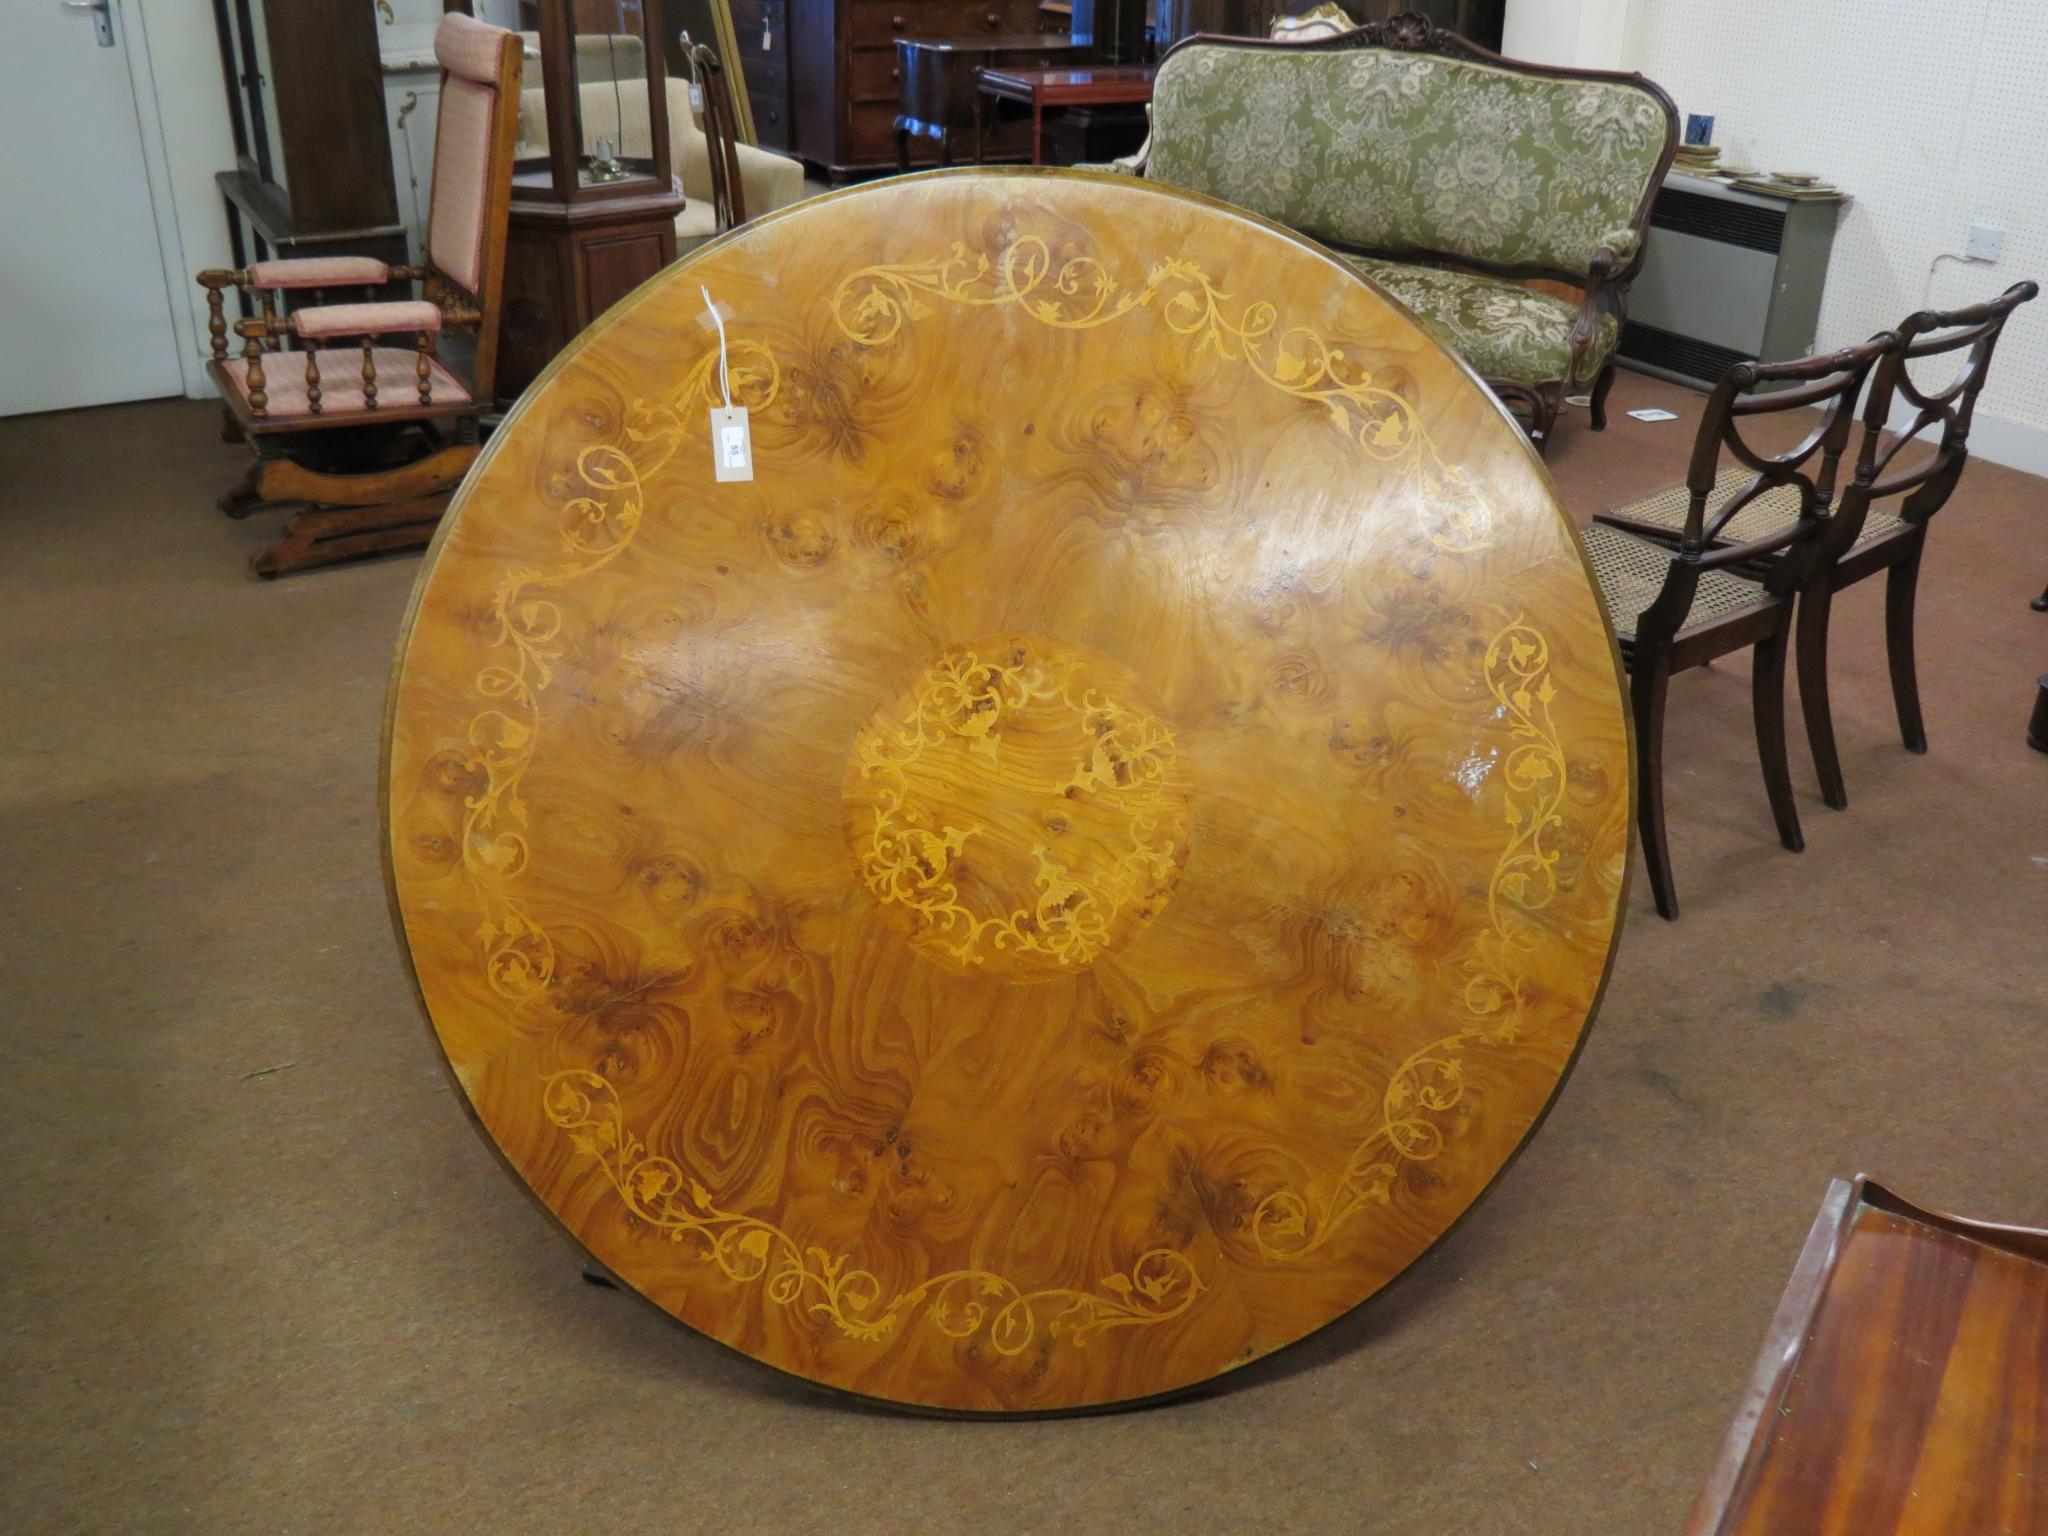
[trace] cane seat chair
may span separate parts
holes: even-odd
[[[1847,796],[1832,724],[1827,677],[1829,619],[1833,594],[1880,571],[1887,572],[1886,621],[1888,664],[1903,744],[1917,754],[1928,750],[1917,688],[1914,623],[1918,576],[1928,523],[1949,499],[1964,469],[1971,418],[2003,326],[2016,307],[2034,297],[2039,287],[2028,280],[1983,304],[1951,312],[1916,312],[1897,329],[1898,345],[1872,371],[1854,482],[1869,486],[1856,508],[1836,508],[1839,523],[1799,604],[1796,645],[1802,710],[1823,798],[1834,809],[1846,808]],[[1597,522],[1669,545],[1682,541],[1690,493],[1682,484],[1598,515]],[[1789,486],[1749,500],[1720,530],[1721,542],[1752,543],[1798,519],[1799,497]],[[1910,364],[1962,352],[1961,366],[1945,386],[1928,391],[1914,381]],[[1735,464],[1722,472],[1708,498],[1709,518],[1743,489],[1747,471]],[[1885,441],[1887,424],[1901,397],[1915,413],[1906,429]],[[1941,437],[1928,450],[1902,463],[1901,451],[1938,425]],[[1766,562],[1783,562],[1790,554],[1782,549],[1763,557]]]
[[[1671,675],[1743,649],[1753,649],[1752,704],[1760,762],[1780,841],[1793,852],[1804,847],[1787,762],[1784,716],[1785,665],[1797,595],[1830,535],[1834,482],[1866,376],[1894,342],[1888,332],[1859,347],[1794,362],[1738,365],[1723,376],[1706,403],[1691,459],[1684,514],[1675,545],[1660,544],[1596,521],[1583,538],[1628,670],[1637,747],[1637,826],[1658,912],[1674,920],[1679,909],[1667,840],[1663,794],[1663,722]],[[1793,449],[1774,456],[1757,451],[1741,430],[1753,418],[1819,406],[1820,424]],[[1794,517],[1759,532],[1729,531],[1757,505],[1790,499]],[[1728,491],[1724,452],[1741,484]],[[1860,507],[1860,494],[1844,493],[1843,504]]]
[[[213,359],[208,367],[225,405],[229,436],[250,442],[255,462],[221,501],[222,510],[243,517],[272,504],[301,507],[280,541],[256,554],[251,566],[264,577],[388,550],[425,546],[453,490],[480,451],[479,415],[491,408],[506,227],[515,151],[522,58],[518,34],[450,13],[434,37],[442,80],[424,263],[415,268],[352,256],[260,261],[241,271],[209,270],[197,277],[208,292]],[[242,355],[231,359],[224,296],[233,287],[254,295],[258,313],[233,324]],[[443,341],[458,332],[467,340],[467,362],[442,357]],[[377,299],[390,284],[420,283],[418,299]],[[326,303],[336,291],[363,290],[366,302]]]

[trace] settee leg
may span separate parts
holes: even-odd
[[[1589,404],[1590,424],[1593,431],[1603,431],[1607,425],[1606,408],[1607,397],[1614,381],[1616,370],[1615,364],[1611,361],[1603,366],[1592,388]]]

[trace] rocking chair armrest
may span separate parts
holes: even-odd
[[[243,286],[259,289],[302,289],[371,287],[380,286],[392,280],[395,274],[389,264],[373,258],[357,256],[331,256],[260,261],[253,264],[242,274]]]
[[[398,334],[438,333],[443,323],[443,312],[437,305],[421,300],[314,306],[294,310],[289,317],[290,330],[306,341],[318,341],[330,338]]]

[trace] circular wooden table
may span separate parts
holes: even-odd
[[[1304,1336],[1386,1285],[1467,1209],[1543,1116],[1589,1023],[1618,930],[1628,847],[1630,760],[1614,645],[1567,523],[1533,454],[1483,388],[1399,309],[1333,257],[1249,215],[1123,177],[967,170],[826,195],[744,227],[658,277],[583,336],[507,421],[463,489],[417,591],[394,682],[386,765],[393,901],[433,1028],[482,1129],[565,1229],[619,1279],[701,1333],[830,1388],[941,1411],[1063,1411],[1183,1390]],[[722,395],[703,285],[726,320],[731,397],[750,412],[755,479],[715,483],[708,412]]]

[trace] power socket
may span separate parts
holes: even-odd
[[[2000,258],[2003,232],[2001,227],[1984,224],[1973,224],[1969,229],[1965,254],[1972,261],[1995,262]]]

